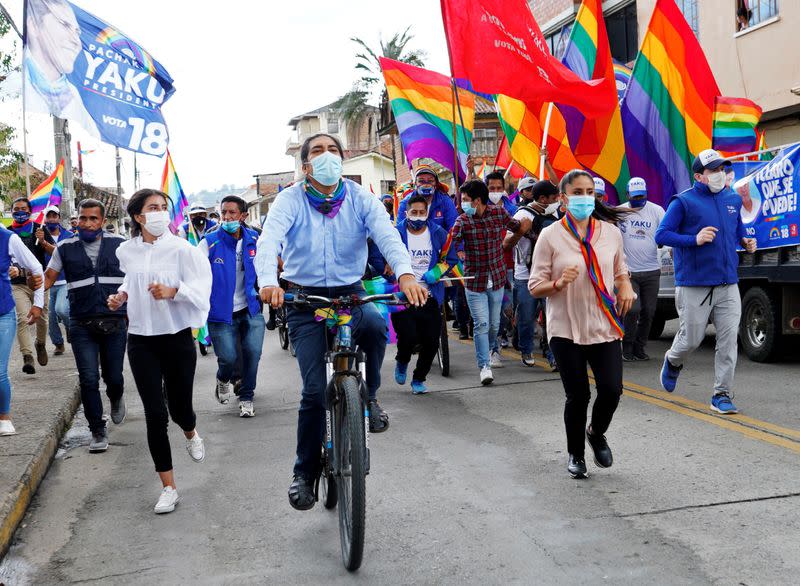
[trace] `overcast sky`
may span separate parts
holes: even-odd
[[[75,4],[118,28],[151,53],[173,75],[176,92],[162,108],[170,131],[170,150],[186,194],[231,183],[240,186],[251,184],[253,174],[292,170],[293,162],[284,152],[290,133],[289,118],[332,102],[349,89],[357,76],[354,67],[355,44],[348,40],[357,35],[376,47],[380,35],[386,38],[410,25],[415,38],[409,46],[427,51],[427,67],[448,74],[449,69],[440,10],[437,0],[408,0],[398,3],[352,0],[338,3],[322,0],[284,2],[155,0],[76,0]],[[97,148],[96,152],[83,158],[88,181],[105,186],[115,185],[114,148],[94,140],[78,127],[71,125],[73,144],[80,139],[83,148]],[[35,165],[54,161],[51,119],[43,114],[28,113],[28,146]],[[147,155],[138,155],[142,187],[159,185],[164,161]],[[21,99],[0,105],[0,120],[20,129],[17,147],[21,150]],[[123,150],[123,188],[130,194],[133,187],[133,154]],[[21,28],[22,0],[3,2]]]

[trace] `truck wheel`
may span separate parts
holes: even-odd
[[[761,287],[753,287],[747,291],[742,301],[742,317],[740,327],[740,338],[744,352],[750,360],[758,362],[768,362],[775,358],[781,335],[778,307],[775,300]]]
[[[648,339],[652,340],[656,340],[660,338],[662,334],[665,327],[666,321],[665,316],[662,314],[656,313],[653,318],[649,332]]]

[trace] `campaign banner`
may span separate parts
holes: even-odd
[[[800,214],[797,190],[800,183],[800,143],[781,151],[773,160],[766,162],[754,162],[734,163],[735,180],[732,187],[742,198],[741,216],[749,238],[755,238],[759,249],[773,248],[790,245],[800,244]]]
[[[25,100],[28,108],[73,121],[104,142],[136,152],[163,157],[168,147],[168,130],[160,109],[164,102],[174,93],[173,80],[167,71],[142,47],[114,27],[65,0],[25,0],[23,74],[25,78]]]

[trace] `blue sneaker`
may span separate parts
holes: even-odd
[[[412,380],[411,385],[412,392],[414,395],[425,394],[429,391],[428,390],[424,383],[420,381]]]
[[[734,414],[738,413],[738,410],[731,400],[727,393],[721,393],[713,395],[710,406],[712,410],[722,414]]]
[[[406,381],[407,377],[407,373],[408,363],[404,364],[396,361],[395,374],[395,379],[398,385],[404,385]]]
[[[671,364],[666,356],[662,367],[660,379],[661,379],[661,384],[665,391],[672,392],[675,390],[678,377],[683,367],[684,366],[677,367]]]

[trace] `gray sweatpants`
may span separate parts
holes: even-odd
[[[723,393],[730,393],[734,377],[738,347],[737,335],[741,317],[741,301],[737,284],[712,287],[676,287],[676,306],[680,321],[679,329],[666,356],[673,365],[681,366],[689,354],[699,347],[704,338],[710,315],[716,330],[714,394]]]

